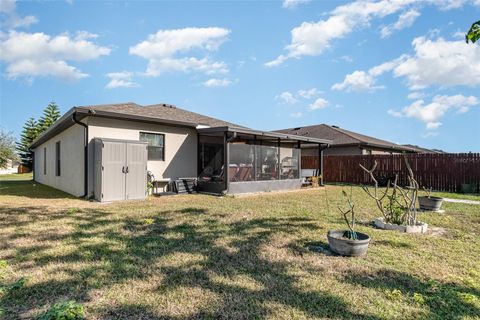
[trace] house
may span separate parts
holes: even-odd
[[[403,146],[413,149],[416,153],[438,154],[442,154],[447,152],[444,151],[439,149],[430,149],[418,146],[418,145],[407,144],[403,144]]]
[[[328,144],[329,140],[272,132],[260,131],[195,113],[166,104],[142,106],[131,102],[127,103],[73,107],[31,144],[34,155],[34,180],[80,197],[94,198],[100,201],[108,201],[128,199],[141,199],[145,197],[147,171],[152,172],[156,180],[165,183],[180,179],[193,178],[198,179],[198,189],[203,192],[219,194],[253,192],[299,188],[301,184],[300,169],[300,148],[305,144],[323,146]]]
[[[0,168],[0,174],[8,174],[19,173],[19,169],[20,163],[17,161],[8,159],[6,164],[5,168]]]
[[[419,151],[414,148],[379,139],[350,131],[333,125],[320,124],[316,125],[279,130],[275,132],[291,135],[332,140],[329,148],[323,151],[323,155],[349,155],[382,154],[405,153],[416,153]],[[319,156],[319,149],[315,146],[305,144],[302,148],[302,156]]]

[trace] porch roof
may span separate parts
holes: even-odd
[[[235,127],[225,126],[216,127],[202,128],[197,129],[198,133],[202,134],[209,135],[217,136],[224,133],[229,133],[255,136],[260,139],[267,139],[271,138],[276,139],[280,139],[284,142],[304,142],[313,144],[330,145],[332,141],[330,140],[309,137],[287,134],[276,132],[253,130],[254,129]]]

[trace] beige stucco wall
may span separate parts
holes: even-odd
[[[165,161],[148,161],[147,165],[147,169],[153,172],[156,179],[175,179],[181,177],[197,177],[197,131],[193,128],[188,128],[145,123],[141,122],[120,120],[95,117],[90,117],[85,120],[89,127],[89,137],[90,141],[95,138],[104,138],[130,140],[139,140],[140,132],[160,133],[165,135]],[[89,148],[89,169],[89,188],[89,195],[93,190],[93,147]]]
[[[34,149],[35,156],[34,163],[34,179],[38,182],[61,190],[76,196],[82,196],[84,193],[84,167],[83,163],[84,159],[84,128],[79,125],[74,125],[41,145]],[[55,167],[55,143],[61,141],[60,152],[60,158],[61,162],[60,169],[61,176],[56,176]],[[46,174],[44,174],[44,148],[46,148],[47,160]]]

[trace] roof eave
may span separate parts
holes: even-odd
[[[276,132],[268,131],[262,131],[250,129],[233,127],[225,126],[215,127],[201,129],[197,129],[199,133],[203,133],[226,132],[232,132],[255,135],[258,136],[264,136],[268,137],[285,139],[292,140],[307,142],[322,144],[330,144],[331,142],[330,140],[306,137],[302,136],[285,134]]]

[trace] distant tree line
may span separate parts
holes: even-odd
[[[43,115],[37,120],[32,117],[27,120],[23,127],[22,134],[21,132],[20,140],[17,144],[16,148],[20,159],[22,164],[32,170],[33,164],[33,153],[30,149],[31,143],[37,138],[53,124],[60,116],[60,111],[58,107],[55,102],[51,102],[43,111]]]

